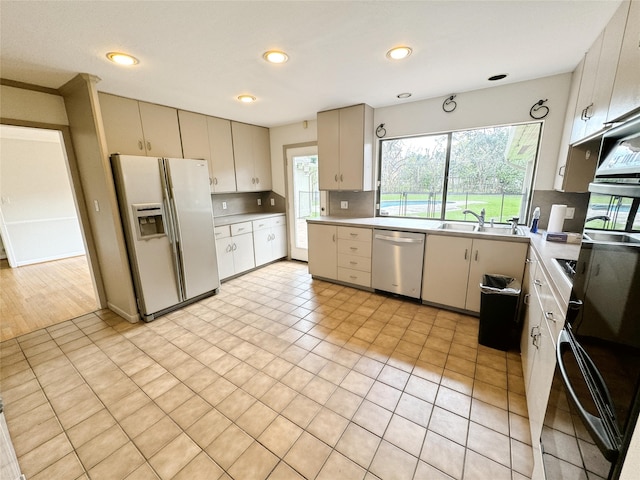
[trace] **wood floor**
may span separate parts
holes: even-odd
[[[7,260],[0,260],[0,342],[95,311],[97,304],[86,256],[78,256],[65,259],[13,268],[9,267]]]

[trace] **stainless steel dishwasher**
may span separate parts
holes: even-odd
[[[425,234],[396,231],[391,231],[374,229],[374,236],[372,258],[372,285],[374,289],[385,291],[415,298],[420,298],[425,244]]]

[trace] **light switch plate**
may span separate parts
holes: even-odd
[[[275,199],[271,198],[270,200],[270,204],[271,206],[275,206]]]
[[[348,201],[341,201],[340,203],[341,209],[348,209]]]
[[[575,208],[573,207],[569,207],[566,209],[565,218],[566,219],[573,219],[575,214]]]
[[[223,201],[222,204],[222,209],[225,210],[227,209],[227,202]]]

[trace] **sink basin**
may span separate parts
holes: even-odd
[[[476,231],[481,232],[493,234],[504,235],[512,235],[511,230],[511,225],[502,225],[486,226],[478,227]],[[517,227],[514,235],[524,235],[523,230],[519,227]]]
[[[625,243],[636,244],[640,244],[640,238],[637,238],[624,233],[592,232],[585,232],[584,236],[586,240],[601,242]]]
[[[437,229],[455,231],[472,232],[476,231],[477,225],[473,224],[465,223],[457,223],[445,222],[440,225]]]

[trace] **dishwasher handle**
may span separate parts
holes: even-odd
[[[374,238],[380,240],[388,241],[398,243],[419,243],[419,244],[423,243],[423,238],[418,238],[400,237],[390,236],[379,234],[375,234]]]

